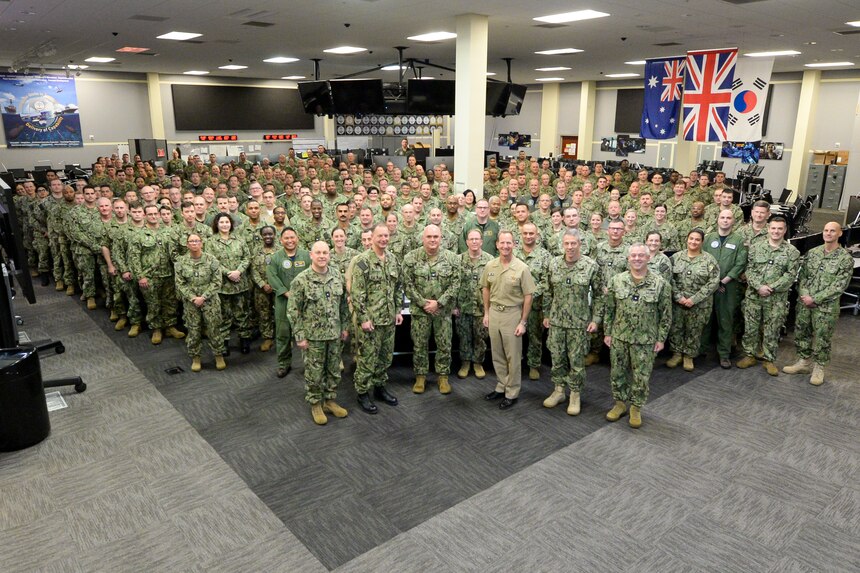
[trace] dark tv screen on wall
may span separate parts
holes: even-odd
[[[644,102],[644,88],[640,89],[621,89],[617,90],[617,94],[615,124],[615,133],[626,134],[639,134]]]
[[[175,127],[176,131],[255,130],[299,130],[314,129],[314,116],[305,113],[298,89],[264,88],[239,86],[191,85],[172,84],[172,90]]]

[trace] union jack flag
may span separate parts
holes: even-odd
[[[727,137],[727,125],[732,96],[732,86],[737,58],[737,48],[729,49],[688,52],[686,62],[686,75],[683,100],[683,128],[685,141],[725,141]]]
[[[681,98],[682,88],[684,81],[684,73],[685,63],[681,58],[663,61],[664,71],[664,76],[662,79],[663,90],[661,96],[661,101],[666,102],[672,102]]]

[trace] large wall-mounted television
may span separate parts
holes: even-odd
[[[407,109],[410,114],[455,115],[455,80],[419,79],[409,79],[407,93]]]
[[[301,98],[304,111],[309,114],[320,115],[334,115],[334,110],[331,92],[328,81],[309,81],[307,82],[299,82],[298,87]]]
[[[488,81],[487,84],[486,115],[496,116],[518,115],[521,110],[527,89],[527,86],[518,84]]]
[[[172,84],[171,88],[174,114],[175,128],[179,131],[264,130],[291,130],[314,129],[314,119],[303,112],[302,100],[297,90],[285,88],[262,88],[242,86],[196,85]]]
[[[329,84],[335,114],[381,114],[385,112],[385,104],[383,94],[383,83],[381,79],[346,79],[342,80],[329,80]]]

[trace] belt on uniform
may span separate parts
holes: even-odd
[[[515,310],[513,309],[520,310],[522,306],[516,305],[518,306],[509,306],[498,304],[495,304],[491,305],[492,309],[497,311],[500,312],[504,312],[510,310]]]

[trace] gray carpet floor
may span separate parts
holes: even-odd
[[[217,373],[209,362],[201,374],[191,374],[183,342],[169,340],[155,349],[144,335],[135,341],[113,331],[103,311],[88,313],[76,301],[41,288],[39,305],[19,308],[29,336],[63,338],[68,353],[42,360],[46,377],[80,372],[90,387],[84,395],[63,389],[69,408],[52,413],[53,434],[39,446],[0,457],[0,570],[253,570],[452,571],[617,569],[646,571],[685,570],[859,570],[860,484],[860,394],[854,362],[860,336],[860,319],[843,315],[827,385],[814,389],[799,376],[771,378],[760,369],[723,371],[706,361],[691,374],[657,367],[642,430],[601,420],[610,403],[606,368],[590,368],[582,415],[576,418],[539,406],[551,389],[546,370],[540,382],[525,382],[521,403],[504,413],[480,399],[492,386],[491,380],[455,380],[453,395],[441,396],[432,383],[424,396],[412,395],[408,359],[394,367],[391,387],[402,403],[371,418],[356,408],[348,372],[340,389],[351,416],[315,427],[304,402],[299,356],[289,378],[274,378],[274,355],[232,353],[227,371]],[[779,365],[794,359],[790,336],[784,343]],[[186,372],[167,374],[176,365]]]

